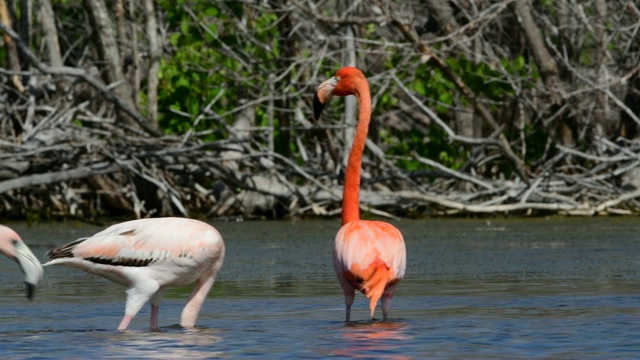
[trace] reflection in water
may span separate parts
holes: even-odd
[[[177,326],[163,328],[157,332],[129,330],[122,332],[111,330],[83,330],[79,331],[69,330],[56,331],[56,330],[18,332],[2,332],[0,339],[0,351],[5,359],[6,352],[20,358],[45,356],[51,358],[94,358],[98,353],[100,358],[156,358],[169,359],[215,357],[224,356],[223,352],[216,349],[223,340],[220,334],[221,330],[205,328],[185,329]]]
[[[351,322],[339,329],[342,333],[346,347],[332,352],[333,355],[357,358],[374,358],[401,360],[412,358],[407,355],[401,355],[403,344],[411,337],[406,334],[409,325],[403,322],[391,322],[387,321],[383,322],[374,320],[362,322]]]
[[[207,328],[184,329],[178,326],[163,328],[159,331],[152,332],[148,331],[128,331],[109,334],[100,339],[100,343],[109,345],[103,348],[109,354],[116,354],[120,357],[129,358],[144,356],[146,358],[157,358],[168,359],[214,357],[223,356],[223,352],[213,350],[214,344],[221,342],[223,338],[219,335],[220,331]]]

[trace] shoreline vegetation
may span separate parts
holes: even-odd
[[[0,217],[15,219],[96,219],[171,216],[230,219],[320,217],[340,217],[344,168],[355,125],[356,102],[350,100],[316,123],[311,110],[314,88],[344,64],[354,64],[370,78],[374,111],[363,162],[360,202],[363,215],[387,218],[441,216],[638,215],[640,208],[640,10],[633,2],[510,1],[409,1],[375,0],[354,6],[343,0],[319,2],[294,0],[206,2],[85,0],[81,2],[42,0],[35,7],[22,7],[25,3],[0,1],[0,31],[3,35],[0,68]]]

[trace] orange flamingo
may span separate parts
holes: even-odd
[[[359,201],[360,173],[364,148],[371,116],[371,99],[368,81],[359,69],[352,67],[344,67],[337,71],[335,75],[318,86],[314,99],[314,117],[319,118],[325,103],[334,95],[343,97],[350,95],[356,96],[359,108],[358,122],[345,174],[342,209],[342,226],[336,237],[333,258],[334,269],[344,294],[346,309],[346,322],[350,321],[350,310],[353,303],[355,290],[361,291],[370,301],[371,318],[373,317],[378,300],[382,297],[383,321],[388,319],[394,292],[398,283],[404,276],[406,265],[406,252],[403,237],[397,228],[386,222],[360,220]]]

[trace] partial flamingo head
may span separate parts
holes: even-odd
[[[0,225],[0,254],[1,254],[16,262],[25,276],[26,293],[29,300],[33,299],[36,285],[43,279],[43,269],[41,264],[37,258],[26,245],[15,231],[5,226]]]
[[[338,96],[358,95],[359,87],[360,86],[367,83],[366,78],[360,70],[354,67],[343,67],[337,71],[335,75],[318,86],[314,99],[314,115],[315,119],[318,119],[326,103],[330,100],[333,95]]]

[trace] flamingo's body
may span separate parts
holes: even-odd
[[[223,263],[225,252],[224,242],[218,231],[204,222],[182,218],[155,218],[130,221],[114,225],[88,238],[82,238],[47,252],[50,261],[43,265],[61,265],[78,268],[93,274],[101,276],[128,288],[125,314],[117,329],[125,330],[132,319],[147,301],[151,300],[151,316],[150,327],[157,330],[159,305],[165,288],[181,286],[196,282],[181,316],[180,325],[186,327],[194,327],[200,309]]]
[[[360,220],[359,211],[359,191],[362,157],[371,116],[371,100],[368,82],[361,71],[352,67],[344,67],[336,72],[336,75],[319,85],[314,100],[314,116],[319,117],[325,103],[333,96],[356,96],[359,106],[358,123],[346,170],[343,194],[342,226],[336,237],[333,258],[334,269],[344,294],[346,307],[346,321],[350,321],[350,312],[356,289],[362,292],[370,301],[371,318],[373,317],[378,300],[382,298],[383,320],[388,319],[394,292],[398,283],[404,276],[406,265],[406,252],[403,237],[398,229],[386,222]]]
[[[37,258],[27,246],[16,232],[8,227],[0,225],[0,254],[1,254],[16,262],[25,276],[26,293],[29,300],[33,299],[36,287],[43,277],[43,269],[41,264]]]

